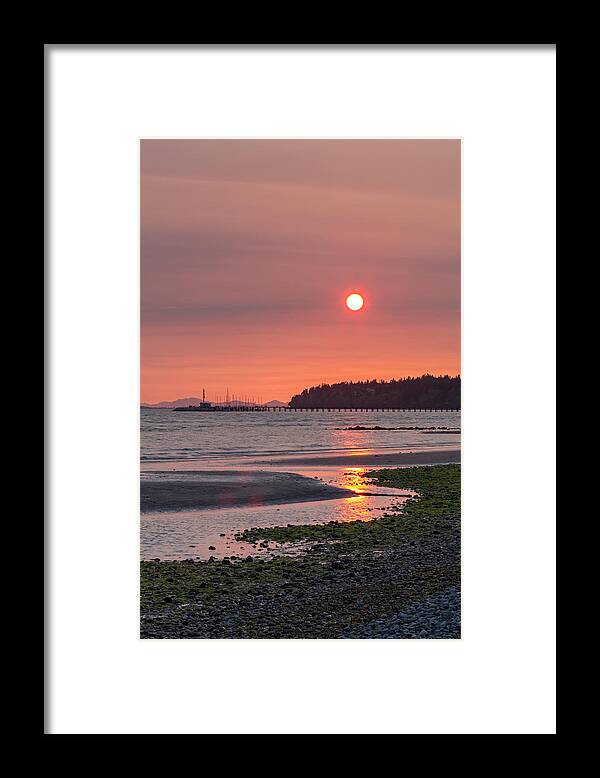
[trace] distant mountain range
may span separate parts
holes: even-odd
[[[145,403],[141,403],[141,407],[152,408],[167,408],[186,407],[190,405],[195,405],[201,402],[201,399],[196,397],[189,397],[185,398],[181,398],[173,401],[165,401],[153,404]]]
[[[199,404],[202,400],[196,397],[187,397],[174,400],[175,401],[164,401],[152,404],[146,403],[141,403],[141,407],[146,408],[165,409],[169,409]],[[288,404],[277,400],[272,400],[261,405],[265,407],[287,407]],[[221,405],[244,405],[249,403],[236,402],[238,403],[228,402],[230,403],[221,403]]]

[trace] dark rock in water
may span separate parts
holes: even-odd
[[[210,550],[216,550],[216,547],[212,545],[211,545],[207,548]]]
[[[219,536],[221,537],[225,537],[225,533],[220,533]]]
[[[253,557],[250,555],[245,558],[245,561],[250,562],[254,561],[253,560]]]

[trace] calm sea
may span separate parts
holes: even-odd
[[[426,448],[458,447],[460,441],[460,434],[445,434],[443,430],[423,430],[399,429],[410,427],[429,428],[433,427],[460,428],[461,420],[460,412],[292,412],[194,413],[141,409],[141,462],[144,469],[144,463],[197,461],[199,468],[214,465],[213,460],[245,460],[260,457],[364,451],[416,450]],[[357,431],[345,429],[357,425],[368,427],[386,427],[395,429]]]

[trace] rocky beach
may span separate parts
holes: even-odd
[[[365,485],[412,491],[415,495],[389,507],[381,517],[372,520],[247,528],[236,537],[250,550],[246,556],[168,561],[148,560],[141,562],[141,638],[460,638],[460,464],[449,464],[371,470],[364,474]],[[260,556],[258,552],[266,547],[280,550],[271,556]]]

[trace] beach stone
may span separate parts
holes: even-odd
[[[445,639],[450,638],[460,638],[460,591],[458,587],[453,586],[446,589],[411,605],[402,612],[393,615],[385,619],[378,619],[366,622],[344,631],[341,637],[354,638],[368,638],[381,637],[391,639],[414,638],[418,639],[429,638]]]

